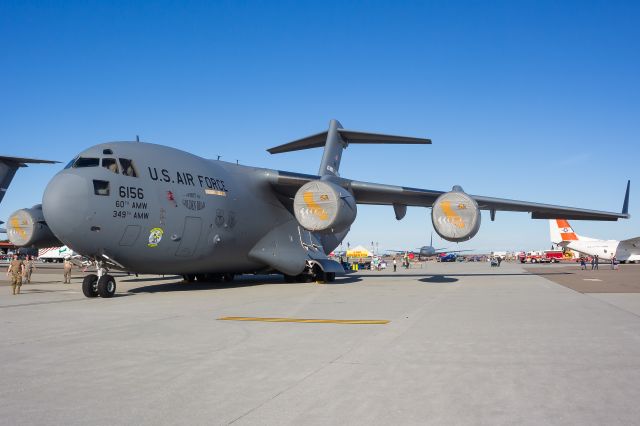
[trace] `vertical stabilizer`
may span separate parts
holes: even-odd
[[[337,120],[333,119],[330,122],[323,154],[320,167],[318,174],[321,176],[339,176],[339,169],[342,153],[347,144],[342,138],[337,129],[342,129],[342,125]]]
[[[562,242],[568,242],[580,240],[578,236],[573,230],[570,225],[568,221],[564,219],[549,219],[550,229],[550,238],[552,243],[558,244]]]

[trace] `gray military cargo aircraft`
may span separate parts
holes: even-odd
[[[57,163],[56,161],[44,160],[27,158],[4,156],[0,156],[0,201],[1,203],[16,173],[19,168],[28,167],[28,164],[52,164]],[[6,229],[0,228],[0,233],[6,233]],[[0,221],[1,226],[4,222]]]
[[[448,250],[445,248],[435,248],[433,245],[433,233],[432,231],[430,240],[430,244],[421,247],[416,250],[387,250],[395,253],[406,253],[404,254],[412,253],[420,259],[425,258],[436,256],[449,254],[454,253],[459,253],[472,251],[472,249],[456,250]]]
[[[445,192],[357,181],[340,177],[339,168],[343,150],[350,144],[369,143],[408,144],[431,144],[429,139],[385,135],[347,130],[333,119],[328,130],[269,150],[273,154],[318,147],[325,147],[318,175],[310,175],[246,166],[204,158],[173,148],[146,143],[118,142],[100,144],[83,151],[50,181],[44,193],[42,206],[17,211],[10,218],[9,235],[14,245],[47,246],[57,240],[96,262],[99,273],[85,276],[82,292],[88,297],[112,297],[117,285],[107,270],[120,269],[138,273],[177,274],[201,281],[231,280],[238,273],[282,273],[287,281],[333,280],[343,267],[326,256],[344,239],[356,217],[358,204],[392,205],[397,221],[405,217],[407,206],[431,207],[434,229],[445,240],[458,242],[473,238],[480,226],[480,210],[489,210],[493,221],[497,210],[531,212],[532,218],[546,219],[558,217],[589,220],[615,220],[628,217],[628,191],[622,213],[606,212],[470,195],[457,186]]]

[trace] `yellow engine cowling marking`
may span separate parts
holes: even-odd
[[[460,228],[464,228],[465,226],[463,219],[452,209],[450,201],[441,201],[441,207],[446,216],[452,224]]]
[[[12,216],[14,217],[11,217],[10,222],[12,227],[22,238],[27,239],[27,237],[26,233],[21,224],[16,216]]]
[[[329,216],[327,212],[323,208],[317,204],[313,198],[313,193],[308,191],[303,193],[303,199],[305,203],[309,208],[312,213],[321,220],[328,220]]]

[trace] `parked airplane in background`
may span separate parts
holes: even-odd
[[[417,255],[419,260],[424,257],[428,258],[429,257],[445,255],[456,253],[467,252],[472,251],[471,249],[463,250],[446,250],[446,248],[433,248],[433,233],[431,233],[430,245],[420,247],[417,251],[397,250],[390,250],[388,251],[399,253],[413,253],[415,257]]]
[[[357,217],[357,203],[392,206],[396,220],[404,218],[408,206],[431,207],[431,218],[435,231],[446,241],[459,242],[473,238],[480,228],[481,210],[488,210],[493,221],[497,210],[530,212],[533,219],[564,218],[590,220],[615,220],[629,217],[628,211],[606,212],[466,194],[458,184],[447,192],[352,180],[338,175],[342,154],[350,143],[431,144],[429,139],[376,134],[343,129],[339,122],[332,119],[328,130],[267,150],[273,154],[320,147],[324,150],[318,174],[313,175],[247,166],[204,158],[174,148],[146,143],[115,142],[96,145],[81,152],[49,182],[44,192],[42,206],[18,210],[9,219],[8,236],[15,245],[45,247],[66,245],[97,263],[99,273],[87,275],[83,282],[83,293],[88,297],[113,297],[116,287],[115,277],[107,273],[110,268],[140,273],[178,274],[199,280],[230,280],[238,273],[283,273],[288,281],[331,280],[344,271],[343,266],[327,257],[343,240]],[[380,172],[382,176],[393,173],[388,161]],[[489,166],[478,163],[479,171]]]
[[[44,160],[25,158],[4,156],[0,156],[0,202],[1,202],[18,168],[29,166],[26,164],[36,164],[40,163],[51,164],[58,163],[55,161]],[[0,233],[6,233],[6,229],[0,228]],[[0,225],[4,224],[4,222],[0,220]]]
[[[598,255],[600,259],[609,261],[614,257],[622,263],[635,263],[640,261],[640,237],[620,241],[616,240],[604,240],[585,237],[576,234],[567,220],[561,219],[554,219],[549,221],[550,225],[550,236],[553,243],[570,249],[589,256],[594,256]]]

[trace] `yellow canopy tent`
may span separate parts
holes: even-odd
[[[346,251],[346,256],[349,257],[356,257],[361,258],[368,257],[372,256],[371,252],[364,247],[362,246],[358,246]]]

